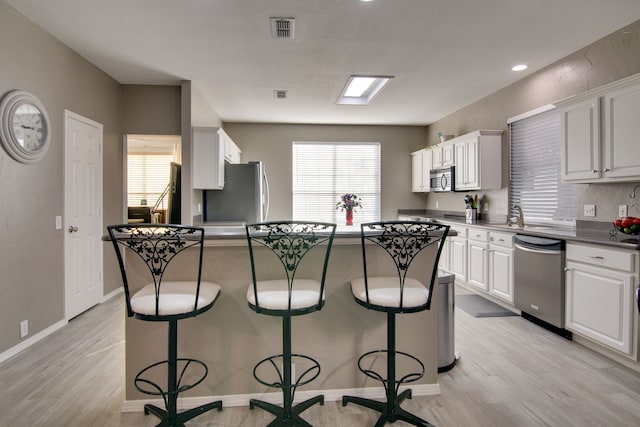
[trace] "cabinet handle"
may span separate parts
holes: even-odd
[[[564,270],[564,272],[569,272],[570,270],[570,269],[565,267]]]
[[[605,258],[602,256],[596,256],[588,255],[589,258],[594,259],[602,260]]]
[[[593,173],[597,173],[599,171],[597,169],[593,169],[592,171]]]
[[[608,172],[611,170],[609,168],[605,168],[604,171],[604,172]]]

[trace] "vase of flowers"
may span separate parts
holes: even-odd
[[[353,225],[353,213],[355,210],[355,208],[359,208],[362,206],[360,200],[356,194],[348,193],[342,195],[336,205],[336,209],[339,209],[346,212],[346,225]]]

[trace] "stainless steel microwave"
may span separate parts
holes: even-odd
[[[431,191],[438,192],[450,192],[455,191],[455,166],[450,166],[445,168],[434,169],[430,171],[430,185]]]

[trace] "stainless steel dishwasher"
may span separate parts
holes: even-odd
[[[522,316],[570,339],[572,334],[564,329],[565,284],[564,279],[565,241],[518,234],[514,238],[515,249],[514,256],[514,306],[522,311]]]

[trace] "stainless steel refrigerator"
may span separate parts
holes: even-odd
[[[204,221],[209,222],[230,222],[253,223],[267,220],[269,197],[268,181],[261,161],[242,164],[225,164],[225,184],[223,190],[207,190],[203,191]]]

